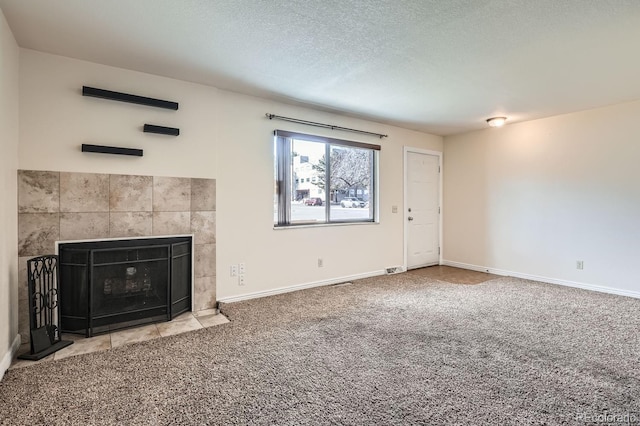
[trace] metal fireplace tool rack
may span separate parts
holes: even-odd
[[[73,343],[72,341],[65,341],[61,339],[59,326],[60,322],[59,305],[59,282],[58,259],[57,255],[48,255],[33,258],[27,261],[30,329],[30,352],[21,355],[17,358],[29,360],[39,360]]]

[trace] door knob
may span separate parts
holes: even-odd
[[[412,221],[415,219],[413,217],[409,216],[408,219],[408,221]]]

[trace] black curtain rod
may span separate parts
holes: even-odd
[[[388,135],[349,128],[333,125],[292,118],[266,113],[266,117],[270,119],[278,119],[291,122],[313,126],[317,127],[328,128],[334,130],[339,130],[364,134],[377,136],[382,139],[384,137],[388,137]]]

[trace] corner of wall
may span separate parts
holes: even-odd
[[[0,362],[0,380],[2,380],[18,350],[21,344],[21,338],[19,334],[16,334],[10,346],[8,351],[5,353]]]
[[[467,265],[481,265],[482,269],[501,270],[510,275],[636,297],[640,292],[635,266],[640,248],[640,230],[637,225],[640,208],[637,183],[640,179],[640,170],[637,165],[640,149],[637,141],[640,136],[640,100],[508,125],[500,129],[487,129],[446,137],[444,153],[444,257],[450,261]]]
[[[18,164],[19,114],[19,48],[1,9],[0,12],[0,90],[0,137],[3,141],[3,152],[0,158],[0,202],[3,206],[0,210],[0,362],[0,374],[4,374],[20,344],[20,339],[17,335],[18,327],[18,319],[17,304],[18,298],[17,277],[18,273],[17,244],[17,168]]]

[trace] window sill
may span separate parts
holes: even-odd
[[[307,228],[321,228],[325,227],[346,226],[360,226],[375,225],[379,225],[379,222],[375,221],[369,222],[344,222],[322,223],[315,224],[309,223],[301,224],[297,225],[277,226],[272,227],[275,230],[285,230]]]

